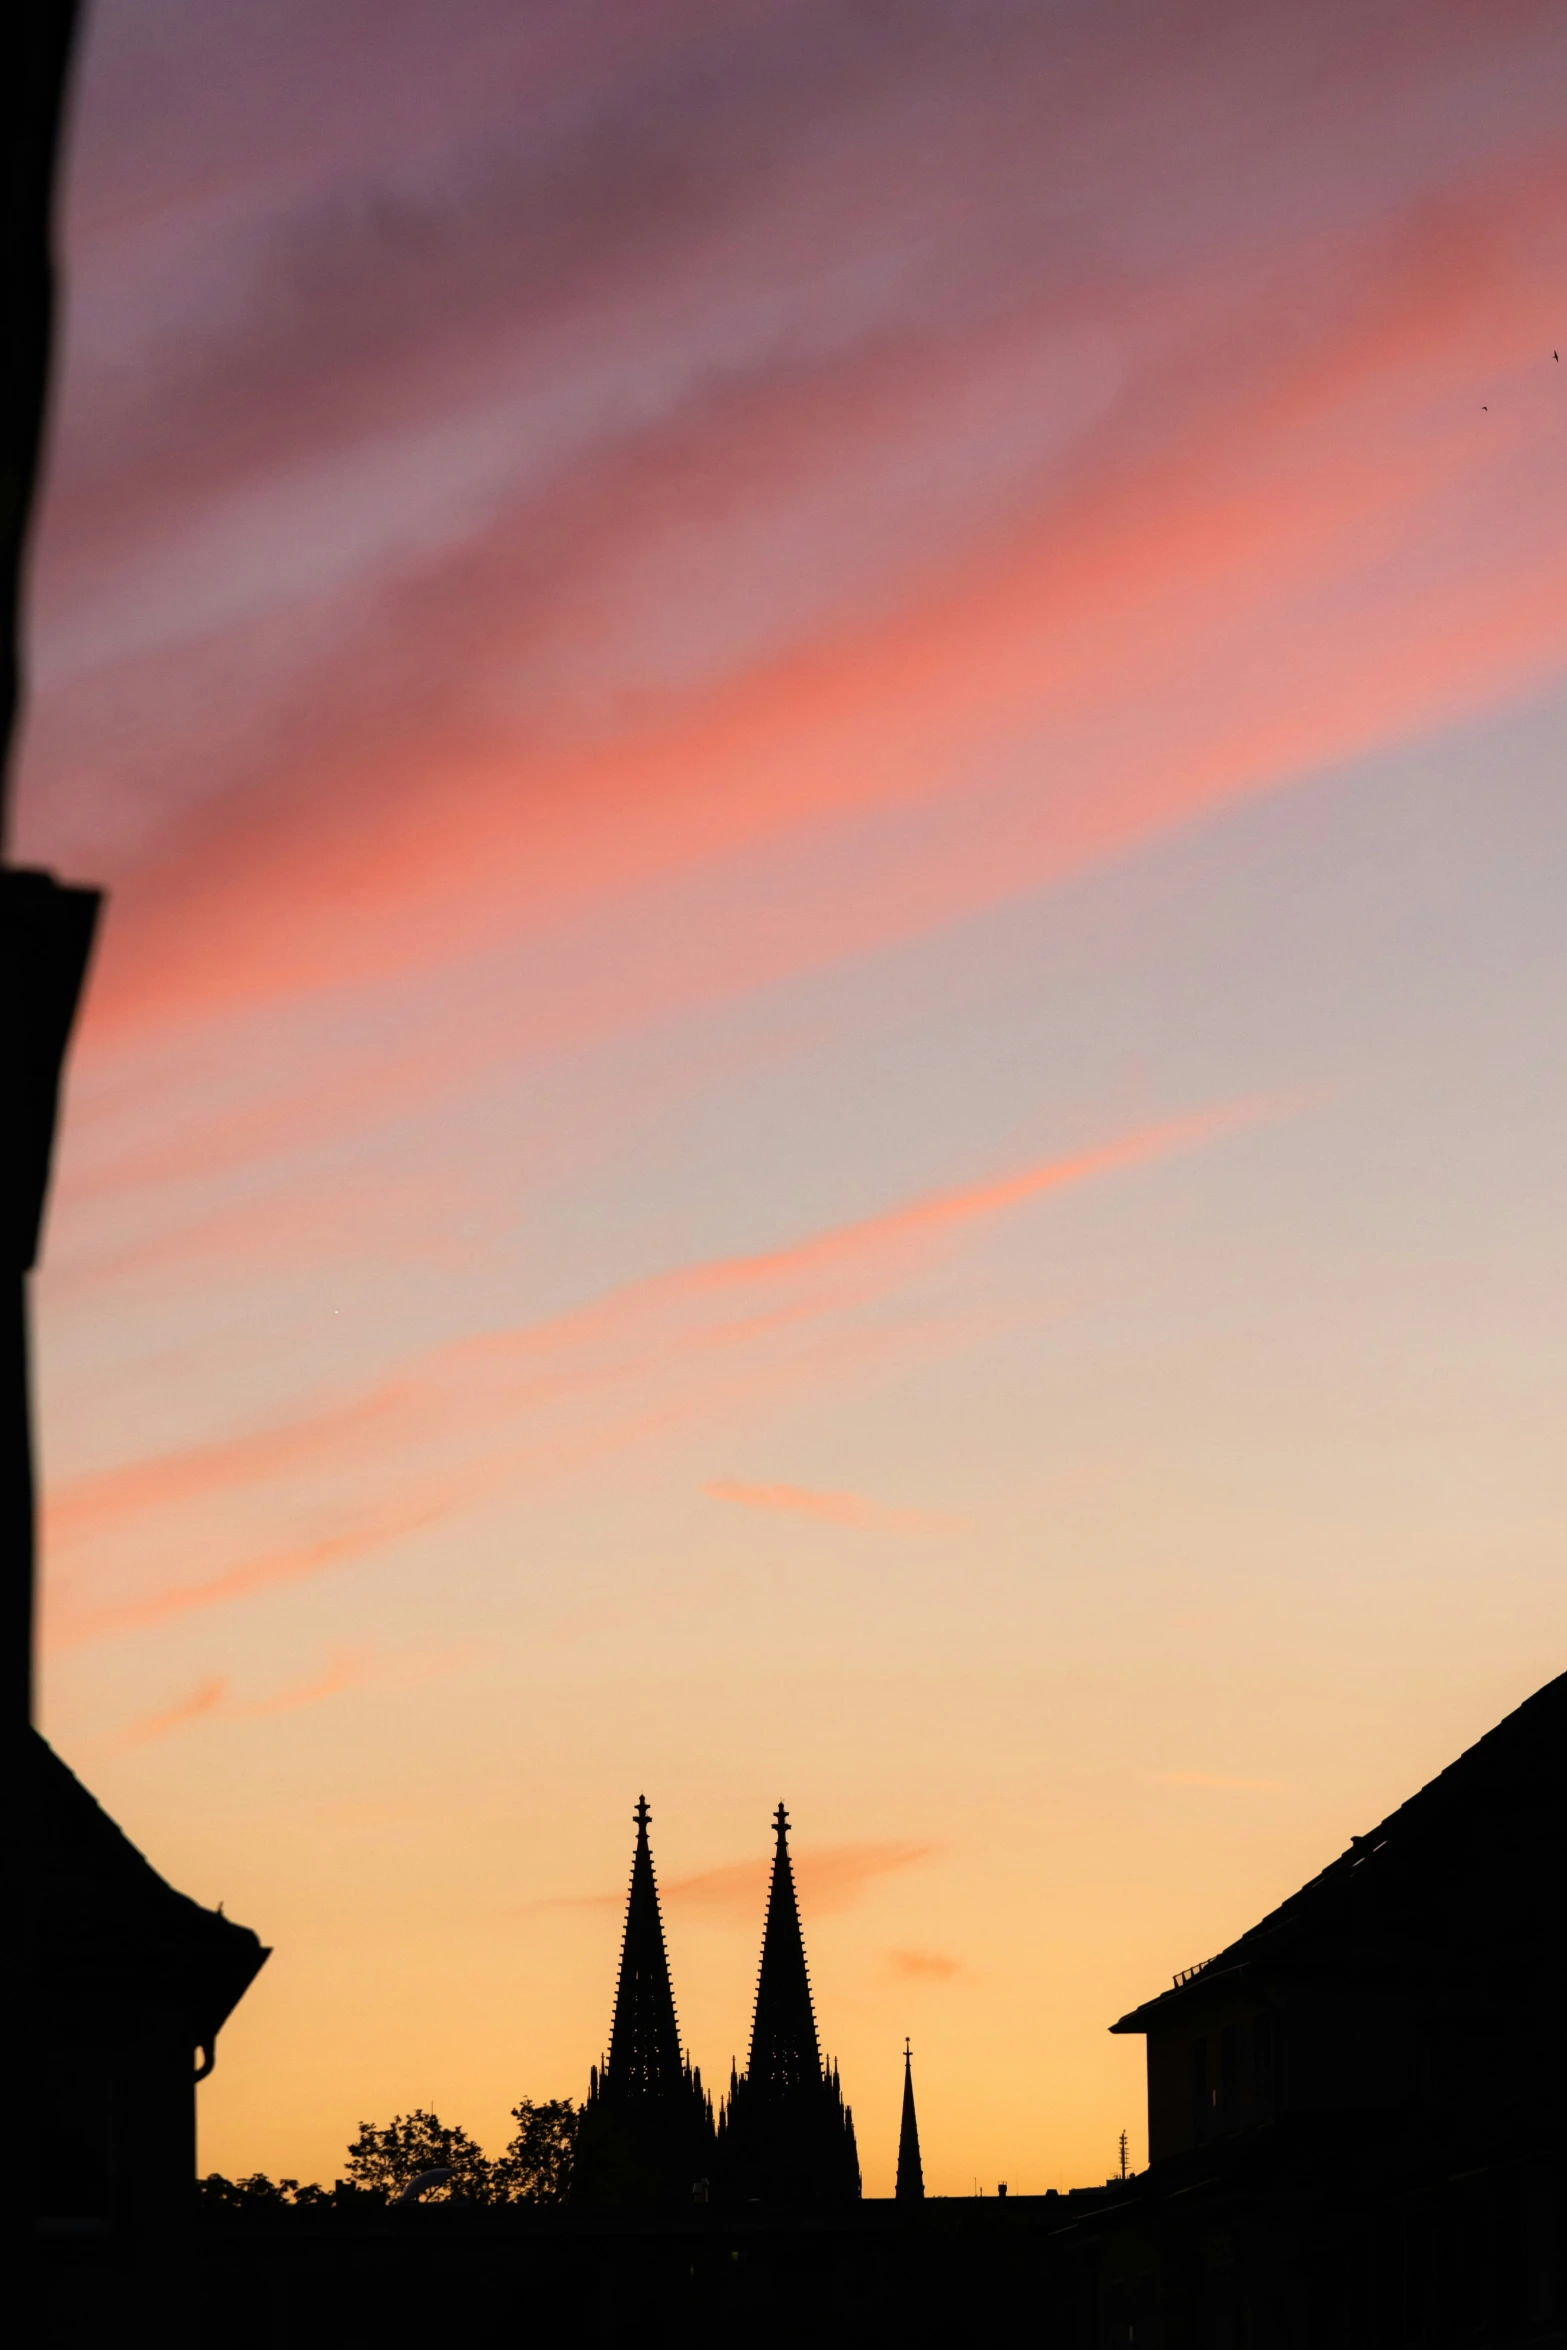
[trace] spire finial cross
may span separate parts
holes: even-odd
[[[635,1822],[639,1830],[645,1833],[651,1817],[650,1809],[644,1795],[639,1795],[634,1815]]]
[[[782,1801],[780,1801],[774,1816],[774,1823],[780,1845],[784,1842],[789,1824],[789,1816]]]

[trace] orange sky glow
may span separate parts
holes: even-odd
[[[31,587],[28,711],[14,852],[111,892],[71,1077],[37,1318],[45,1500],[44,1727],[162,1870],[276,1945],[199,2095],[203,2166],[330,2178],[359,2122],[423,2104],[497,2148],[519,2096],[580,2095],[606,2037],[633,1801],[647,1792],[683,2029],[709,2082],[745,2051],[774,1803],[789,1802],[821,2032],[855,2109],[868,2192],[891,2191],[904,2034],[912,2036],[931,2191],[1094,2181],[1143,2130],[1138,2050],[1104,2027],[1290,1890],[1561,1665],[1567,925],[1567,367],[1567,39],[1551,0],[906,0],[450,0],[97,0],[74,100],[63,233],[68,314]]]

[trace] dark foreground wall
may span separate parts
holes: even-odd
[[[306,2213],[207,2225],[167,2272],[166,2325],[159,2320],[155,2276],[128,2293],[110,2243],[62,2246],[49,2339],[64,2344],[136,2339],[126,2324],[139,2300],[144,2339],[219,2350],[345,2350],[345,2346],[549,2342],[765,2350],[771,2346],[1037,2344],[1044,2350],[1449,2350],[1562,2350],[1567,2343],[1567,2174],[1560,2161],[1521,2152],[1451,2175],[1442,2160],[1393,2163],[1389,2146],[1364,2143],[1352,2154],[1304,2139],[1234,2150],[1222,2163],[1171,2163],[1118,2189],[1002,2201],[869,2202],[836,2215],[698,2213],[662,2226],[571,2210],[426,2208],[364,2220]]]

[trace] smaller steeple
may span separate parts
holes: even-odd
[[[910,2042],[905,2038],[905,2073],[895,2195],[897,2200],[920,2200],[925,2196],[912,2077]]]

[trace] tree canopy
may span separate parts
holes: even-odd
[[[491,2168],[494,2201],[560,2203],[568,2194],[580,2114],[570,2098],[547,2100],[538,2104],[524,2098],[511,2112],[518,2127],[503,2154]]]
[[[492,2160],[462,2127],[445,2125],[436,2114],[418,2108],[383,2125],[362,2122],[346,2153],[345,2175],[330,2187],[255,2174],[236,2180],[214,2172],[198,2184],[199,2199],[206,2209],[231,2216],[262,2215],[289,2210],[339,2211],[391,2205],[411,2182],[431,2170],[449,2170],[452,2177],[427,2191],[427,2201],[489,2206],[563,2202],[568,2194],[580,2112],[571,2099],[523,2100],[512,2109],[515,2131],[503,2152]]]
[[[491,2202],[491,2165],[478,2144],[460,2127],[446,2127],[435,2114],[417,2108],[380,2128],[364,2121],[348,2150],[346,2176],[349,2183],[375,2191],[390,2203],[421,2174],[440,2168],[453,2174],[446,2183],[430,2191],[431,2199]]]

